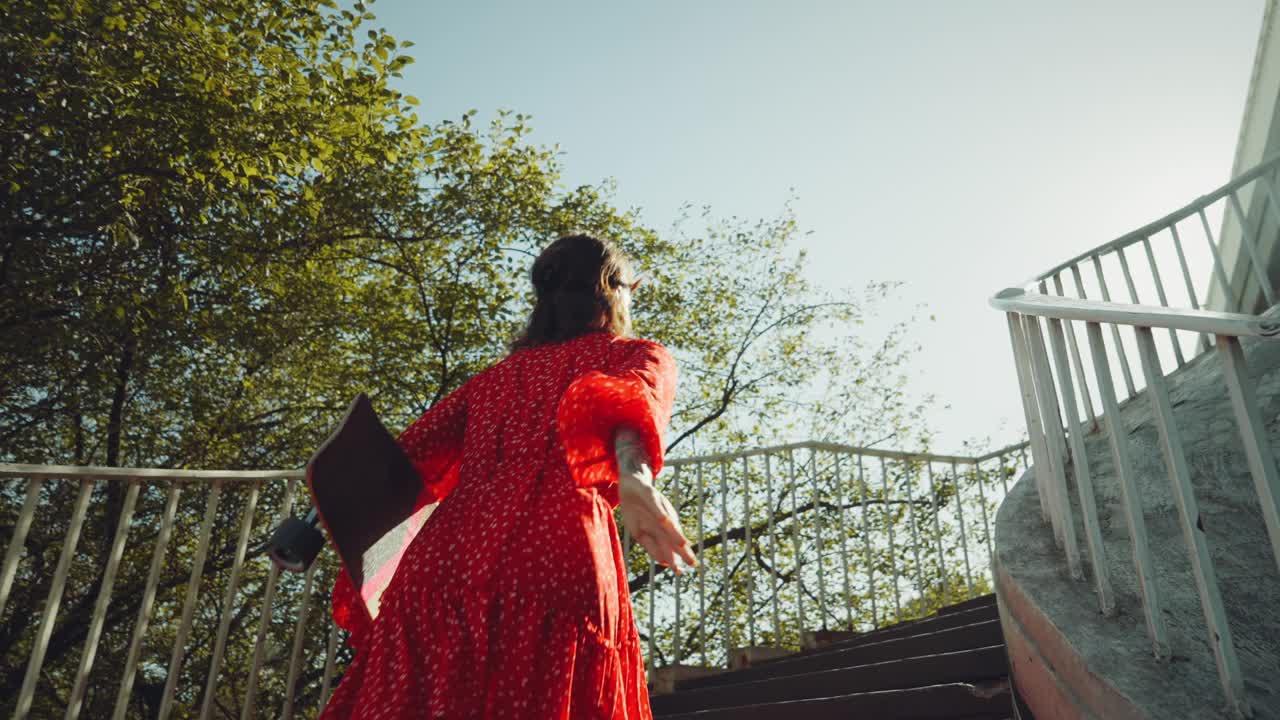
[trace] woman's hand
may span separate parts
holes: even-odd
[[[682,557],[689,567],[696,567],[698,563],[688,540],[683,533],[676,511],[662,493],[653,484],[651,471],[646,463],[637,468],[621,473],[619,477],[619,502],[624,526],[654,560],[662,565],[672,567],[678,575],[683,571],[679,561]]]

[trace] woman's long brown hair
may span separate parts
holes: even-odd
[[[564,236],[548,245],[535,260],[531,273],[536,299],[525,330],[511,345],[512,351],[547,343],[562,341],[596,330],[606,330],[617,335],[627,335],[630,331],[630,317],[620,289],[634,283],[630,262],[614,243],[584,234]]]

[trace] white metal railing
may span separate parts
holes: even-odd
[[[0,576],[0,619],[18,589],[28,608],[40,606],[36,632],[21,634],[3,652],[8,671],[25,657],[25,675],[15,694],[14,718],[49,715],[51,707],[34,707],[38,682],[53,683],[53,696],[65,696],[65,718],[138,716],[133,688],[141,672],[159,673],[163,683],[158,705],[144,714],[166,719],[181,703],[184,715],[225,717],[237,706],[243,719],[274,706],[291,718],[303,666],[322,679],[309,695],[323,704],[333,676],[337,636],[325,613],[309,614],[317,573],[332,582],[334,566],[330,553],[301,578],[285,578],[256,550],[249,559],[250,542],[258,546],[269,528],[289,513],[302,471],[211,471],[0,464],[0,516],[14,521]],[[77,664],[71,652],[51,665],[45,659],[56,624],[73,631],[80,618],[58,617],[74,570],[82,600],[96,596]],[[282,675],[280,658],[273,658],[270,672],[263,672],[273,615],[280,606],[297,608],[293,642]],[[118,666],[95,666],[110,609],[131,609],[133,622],[121,621],[110,639]],[[101,548],[79,548],[86,525],[103,526],[115,520],[109,544]],[[58,559],[52,578],[40,574],[38,559],[56,551]],[[272,698],[260,698],[260,681],[272,681]],[[261,599],[258,613],[245,616],[246,604]],[[115,585],[123,569],[128,583],[119,593]],[[201,667],[192,664],[191,651],[201,649]],[[228,657],[235,659],[234,680],[228,680]],[[130,542],[134,528],[152,535]],[[28,545],[34,524],[38,542]],[[104,568],[95,584],[91,570]]]
[[[631,578],[638,625],[647,645],[649,666],[694,662],[706,666],[725,666],[733,649],[757,646],[798,648],[805,644],[804,632],[822,629],[858,632],[929,614],[940,606],[990,592],[993,513],[1018,467],[1028,467],[1024,443],[976,457],[880,450],[811,441],[800,443],[670,460],[657,485],[677,507],[701,565],[693,573],[680,576],[656,566],[637,545],[628,555],[629,567],[645,569]]]
[[[13,689],[14,717],[47,716],[56,697],[63,717],[277,716],[312,715],[322,706],[349,653],[332,623],[326,598],[337,568],[333,553],[324,552],[306,574],[279,573],[261,552],[269,530],[292,511],[302,471],[207,471],[0,464],[0,528],[11,522],[12,531],[0,573],[0,622],[25,609],[38,614],[3,651],[4,669],[23,678]],[[863,630],[928,613],[939,605],[988,591],[993,512],[1018,467],[1028,467],[1024,443],[979,457],[918,454],[808,442],[704,457],[673,458],[658,483],[675,501],[703,565],[683,577],[654,566],[625,532],[638,626],[647,644],[649,666],[691,661],[723,665],[733,647],[765,644],[798,647],[807,628]],[[51,638],[85,620],[66,600],[92,609],[83,637],[60,638],[61,655],[47,658]],[[159,696],[143,711],[134,687],[143,674]],[[41,569],[56,554],[56,568],[51,577]]]
[[[1105,616],[1116,612],[1084,438],[1087,433],[1105,424],[1128,529],[1147,630],[1155,657],[1169,658],[1171,651],[1125,430],[1122,424],[1098,421],[1119,416],[1119,400],[1144,395],[1150,400],[1162,450],[1223,690],[1234,715],[1244,717],[1251,713],[1206,538],[1197,525],[1199,513],[1180,433],[1173,416],[1164,368],[1188,363],[1186,350],[1217,350],[1275,558],[1280,564],[1280,483],[1239,338],[1280,336],[1280,322],[1259,236],[1280,227],[1275,178],[1280,158],[1276,156],[1165,218],[1064,262],[1018,287],[1002,291],[990,300],[993,307],[1006,313],[1034,462],[1034,477],[1043,513],[1075,579],[1084,575],[1070,502],[1066,466],[1070,462],[1099,608]],[[1249,283],[1227,276],[1211,228],[1210,216],[1223,217],[1229,212],[1236,218],[1247,257],[1242,269]],[[1200,270],[1184,250],[1185,224],[1195,225],[1211,258],[1212,281],[1200,293],[1192,277]],[[1210,284],[1226,290],[1229,312],[1203,309]],[[1144,272],[1134,273],[1125,252],[1140,244],[1147,261]],[[1130,303],[1114,302],[1109,287],[1120,271]],[[1177,269],[1186,293],[1179,299],[1163,283]],[[1082,357],[1072,322],[1083,322],[1089,354]],[[1249,284],[1270,310],[1255,315]],[[1140,288],[1158,300],[1159,306],[1140,303]],[[1076,292],[1069,298],[1061,278],[1069,273]],[[1136,349],[1141,377],[1136,379],[1129,360]],[[1121,396],[1114,383],[1117,368],[1123,379],[1126,396]],[[1090,283],[1081,268],[1092,266],[1096,283]],[[1241,194],[1251,199],[1247,208],[1240,201]]]

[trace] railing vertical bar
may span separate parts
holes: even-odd
[[[892,587],[895,610],[895,621],[899,623],[902,619],[902,612],[899,588],[898,560],[893,529],[894,518],[890,516],[892,512],[890,483],[885,458],[879,458],[884,496],[881,505],[882,511],[881,515],[884,519],[887,532],[890,566],[892,570]]]
[[[724,561],[722,573],[722,603],[723,639],[725,651],[725,667],[728,667],[732,654],[732,624],[731,619],[733,602],[730,546],[729,542],[727,501],[728,493],[726,473],[728,462],[722,459],[718,464],[720,469],[719,478],[719,488],[721,511],[721,540],[722,554]],[[700,618],[700,625],[705,625],[705,618]]]
[[[980,512],[983,524],[984,540],[988,550],[987,562],[983,566],[985,571],[990,572],[991,562],[994,557],[988,514],[988,503],[983,480],[983,473],[980,462],[975,462],[973,468],[974,475],[979,489],[979,502]]]
[[[1058,420],[1059,405],[1047,354],[1038,319],[1033,316],[1026,316],[1026,330],[1033,360],[1033,376],[1037,384],[1037,396],[1040,402],[1047,435],[1062,443],[1065,434]],[[1061,452],[1050,452],[1051,488],[1054,499],[1053,505],[1059,514],[1062,540],[1071,576],[1077,579],[1083,578],[1083,574],[1068,495],[1064,464],[1066,456]]]
[[[1269,535],[1274,559],[1280,568],[1280,484],[1275,457],[1270,446],[1258,405],[1256,387],[1250,375],[1238,338],[1218,335],[1216,343],[1225,368],[1225,377],[1250,470],[1254,481],[1266,527]]]
[[[672,578],[675,597],[674,602],[674,641],[673,658],[674,664],[679,665],[683,659],[683,648],[681,640],[681,574],[673,574]],[[673,495],[677,498],[677,508],[681,503],[681,489],[680,482],[683,466],[677,466],[672,478]],[[700,471],[702,463],[698,463],[698,468]],[[701,502],[701,493],[699,493],[699,502]],[[699,512],[700,519],[703,513]]]
[[[703,462],[697,462],[695,469],[695,478],[697,489],[698,534],[698,558],[702,557],[705,540],[705,484],[703,474]],[[700,619],[706,618],[705,572],[697,572],[697,581]],[[708,665],[706,633],[706,624],[704,620],[698,624],[701,665]]]
[[[798,503],[798,483],[795,467],[793,449],[787,449],[789,486],[791,490],[792,512],[791,522],[793,543],[796,560],[796,567],[795,571],[797,606],[799,623],[797,630],[798,642],[802,647],[804,630],[806,626],[803,595],[803,556],[800,535],[800,523]]]
[[[280,571],[278,566],[273,563],[269,566],[267,582],[260,611],[260,621],[241,713],[241,720],[249,720],[254,716],[258,678],[264,657],[266,636],[269,630],[273,611],[273,602]],[[299,480],[295,477],[289,480],[283,498],[281,511],[276,520],[277,526],[290,516],[295,490]]]
[[[1041,511],[1042,519],[1051,524],[1055,537],[1060,544],[1061,538],[1057,514],[1053,509],[1049,478],[1050,468],[1048,459],[1049,451],[1041,424],[1036,396],[1037,389],[1031,369],[1030,349],[1025,339],[1025,329],[1019,315],[1015,313],[1006,313],[1020,389],[1025,421],[1027,425],[1034,464],[1033,475],[1037,488]],[[1022,455],[1026,467],[1025,450]]]
[[[853,629],[851,582],[850,583],[848,548],[848,538],[845,500],[848,495],[846,491],[847,487],[841,469],[842,453],[836,453],[834,457],[835,467],[835,482],[838,489],[835,496],[838,500],[839,507],[838,522],[838,528],[841,540],[841,553],[843,588],[843,604],[845,608],[847,626],[849,630]]]
[[[1063,328],[1060,320],[1054,318],[1049,320],[1050,339],[1067,417],[1073,464],[1073,472],[1094,578],[1094,583],[1100,610],[1105,617],[1115,614],[1115,599],[1110,580],[1108,564],[1103,543],[1088,457],[1084,440],[1084,429],[1074,404],[1074,389],[1068,369]]]
[[[306,634],[306,624],[308,617],[311,600],[312,587],[317,565],[314,561],[307,570],[298,617],[295,627],[294,639],[290,655],[289,666],[285,689],[285,702],[281,712],[281,720],[292,720],[294,711],[294,697],[303,651],[303,646]]]
[[[912,477],[915,461],[907,459],[904,463],[904,478],[906,485],[908,514],[911,532],[913,557],[915,563],[917,590],[918,597],[922,600],[926,597],[928,586],[924,574],[924,568],[921,560],[919,536],[919,529],[916,516],[914,491]],[[921,602],[920,611],[925,613],[926,609]]]
[[[1155,571],[1146,530],[1142,503],[1128,449],[1127,440],[1128,435],[1118,408],[1114,383],[1106,357],[1102,331],[1100,323],[1086,323],[1088,336],[1113,457],[1122,492],[1121,496],[1133,552],[1133,560],[1148,633],[1153,653],[1157,658],[1166,659],[1171,656],[1168,632],[1163,614],[1163,605],[1155,580]]]
[[[868,518],[870,496],[865,478],[863,462],[863,457],[860,453],[857,457],[857,466],[859,490],[862,499],[860,515],[861,519],[868,580],[868,585],[872,611],[872,624],[873,628],[879,627],[877,595],[875,584],[875,565],[869,529]]]
[[[1198,215],[1214,260],[1214,266],[1215,276],[1221,284],[1223,291],[1224,305],[1223,310],[1230,311],[1239,309],[1239,303],[1235,302],[1233,288],[1225,273],[1224,264],[1203,208],[1199,208]],[[1208,307],[1208,296],[1204,305]]]
[[[1248,717],[1252,714],[1244,690],[1244,683],[1226,615],[1199,509],[1193,490],[1180,435],[1177,428],[1163,374],[1160,368],[1151,329],[1147,327],[1136,327],[1137,344],[1164,452],[1165,462],[1173,488],[1199,594],[1208,632],[1208,641],[1214,653],[1220,679],[1228,704],[1238,716]]]
[[[1083,285],[1082,275],[1078,263],[1072,265],[1070,269],[1071,269],[1073,280],[1079,299],[1087,299],[1087,295]]]
[[[327,639],[325,660],[320,695],[320,707],[322,710],[330,698],[330,691],[337,651],[338,625],[329,617],[330,631]],[[653,648],[652,611],[650,617],[650,668],[652,668]],[[652,573],[650,579],[650,598],[653,598],[652,585]]]
[[[25,676],[18,697],[14,718],[24,718],[30,712],[41,670],[65,587],[94,486],[93,479],[82,479],[80,483],[80,489],[51,584],[34,641]]]
[[[1124,251],[1124,247],[1118,247],[1115,251],[1117,257],[1120,263],[1122,271],[1122,275],[1125,281],[1129,296],[1132,303],[1136,304],[1140,303],[1136,288],[1127,259],[1127,257]]]
[[[629,528],[624,523],[622,526],[622,545],[624,560],[628,560],[633,546],[633,540]],[[630,566],[629,562],[625,563]]]
[[[936,479],[934,475],[932,460],[928,460],[926,465],[930,489],[932,510],[934,521],[938,553],[939,575],[943,591],[944,605],[951,605],[950,588],[950,576],[946,566],[946,562],[940,518],[941,510]]]
[[[1067,449],[1064,432],[1060,435],[1052,435],[1052,441],[1058,463],[1064,466],[1067,461]],[[1055,402],[1053,406],[1056,422],[1056,427],[1062,428],[1066,428],[1065,419],[1059,403]],[[1043,280],[1040,285],[1043,294],[1048,294]],[[1037,336],[1040,336],[1039,320],[1036,320],[1036,330]],[[1045,410],[1046,406],[1041,404],[1041,412]],[[1052,382],[1050,382],[1050,390],[1054,387]],[[1052,373],[1048,376],[1052,379]],[[1044,342],[1042,336],[1040,341]]]
[[[746,611],[748,630],[748,646],[755,646],[756,642],[754,601],[755,595],[755,581],[754,542],[752,534],[752,511],[750,491],[751,486],[749,457],[742,456],[742,481],[744,510],[745,548],[747,567],[747,607]]]
[[[2,615],[12,588],[19,562],[25,546],[25,541],[34,517],[35,511],[44,481],[42,477],[27,480],[27,490],[23,505],[6,551],[3,570],[0,574],[0,615]]]
[[[1169,226],[1189,300],[1192,308],[1197,310],[1201,308],[1197,298],[1195,289],[1177,228],[1175,223],[1171,223]],[[1206,333],[1200,333],[1197,342],[1202,351],[1208,349],[1209,343]]]
[[[953,459],[950,464],[952,481],[955,485],[956,511],[957,516],[968,591],[967,597],[972,597],[974,589],[969,551],[967,545],[967,534],[964,517],[962,497],[963,489],[958,472],[956,463]]]
[[[1149,237],[1143,237],[1142,242],[1155,285],[1159,302],[1164,307],[1170,307],[1151,245]],[[1176,330],[1169,328],[1169,333],[1174,350],[1176,361],[1179,367],[1185,365],[1185,359],[1178,339]]]
[[[219,623],[207,678],[205,691],[200,714],[200,720],[207,720],[212,712],[218,677],[234,607],[238,584],[246,552],[249,535],[252,529],[255,511],[262,481],[255,481],[250,484],[244,512],[242,518],[237,547],[223,600]]]
[[[1136,390],[1126,353],[1122,342],[1118,327],[1112,323],[1111,328],[1115,347],[1121,368],[1122,374],[1129,397],[1136,395]],[[1102,268],[1099,255],[1092,255],[1091,259],[1094,266],[1104,302],[1111,302],[1111,297]]]
[[[770,562],[775,571],[770,573],[774,635],[773,640],[774,646],[781,647],[782,629],[780,619],[780,603],[778,582],[776,545],[775,524],[775,509],[773,503],[773,488],[771,474],[771,455],[765,453],[766,504],[770,554]]]
[[[1082,389],[1081,396],[1086,413],[1092,426],[1096,428],[1097,424],[1095,411],[1092,402],[1078,346],[1073,324],[1069,320],[1066,324],[1067,339],[1073,363],[1073,367],[1079,385]],[[1056,291],[1059,296],[1066,297],[1060,274],[1054,274],[1053,279]]]
[[[997,456],[998,473],[1001,483],[1003,495],[1007,495],[1008,491],[1007,478],[1004,462],[1004,454]]]
[[[821,625],[822,630],[827,630],[827,611],[823,550],[823,526],[821,512],[821,494],[819,486],[819,475],[817,465],[817,450],[810,447],[810,464],[811,488],[813,504],[815,535],[815,553],[817,561],[818,577],[818,602]]]
[[[181,671],[181,666],[185,658],[186,644],[193,618],[213,524],[215,520],[222,487],[222,479],[215,479],[211,484],[204,517],[199,532],[199,542],[193,562],[179,627],[175,640],[165,686],[158,716],[161,720],[167,718],[172,708],[172,700]]]
[[[657,588],[656,584],[657,568],[656,562],[645,552],[649,580],[647,588],[648,596],[648,615],[647,619],[648,633],[648,646],[647,667],[650,672],[656,668],[657,648],[656,642],[657,630],[656,607],[656,596]],[[701,553],[698,558],[701,562]]]
[[[172,529],[181,490],[180,484],[172,480],[152,558],[152,561],[124,667],[124,673],[118,694],[113,715],[114,720],[123,720],[127,710],[143,644],[147,630],[158,583]]]
[[[1276,304],[1274,291],[1267,276],[1267,269],[1260,256],[1252,236],[1252,227],[1246,214],[1243,210],[1235,191],[1230,191],[1229,196],[1230,203],[1234,210],[1241,227],[1241,245],[1245,247],[1249,256],[1254,274],[1268,307]]]
[[[136,500],[141,488],[141,480],[133,478],[128,481],[128,485],[96,602],[80,663],[76,674],[74,686],[67,707],[66,719],[73,720],[79,716],[111,597],[112,591],[136,504]]]

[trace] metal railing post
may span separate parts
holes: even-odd
[[[1213,650],[1221,683],[1229,705],[1238,716],[1247,717],[1252,714],[1244,690],[1244,682],[1224,608],[1200,511],[1192,486],[1180,435],[1176,425],[1163,374],[1160,369],[1151,329],[1147,327],[1136,327],[1138,346],[1148,390],[1162,443],[1165,461],[1177,506],[1208,631],[1208,641]]]
[[[1074,390],[1068,368],[1061,320],[1049,319],[1050,338],[1058,371],[1058,376],[1064,398],[1064,405],[1070,429],[1074,477],[1092,566],[1099,608],[1103,615],[1109,616],[1115,613],[1115,599],[1111,586],[1107,561],[1099,524],[1090,468],[1084,440],[1084,432],[1073,398]]]

